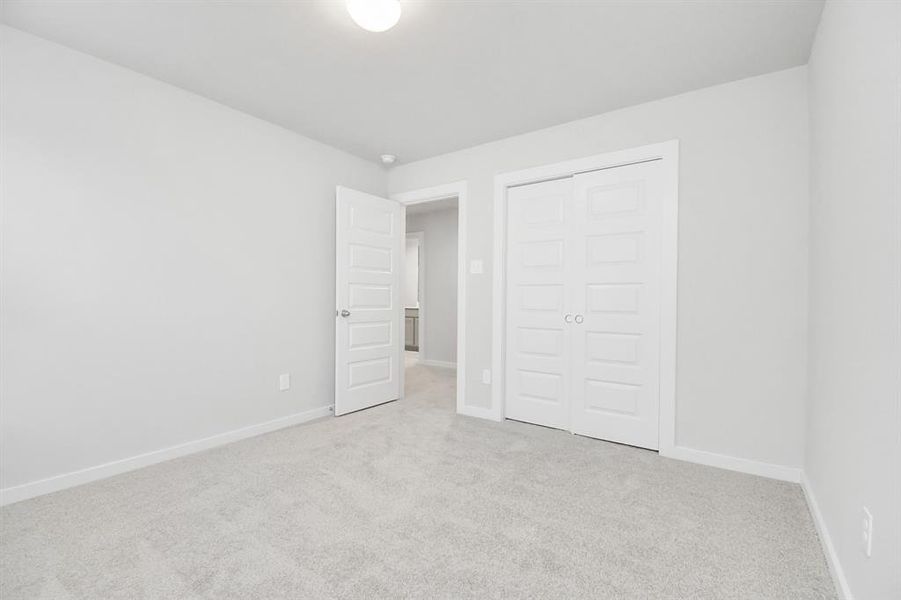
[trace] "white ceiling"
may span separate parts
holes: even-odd
[[[154,77],[372,160],[387,152],[397,154],[402,163],[683,92],[806,63],[822,6],[821,0],[740,0],[424,1],[402,0],[404,11],[399,25],[384,34],[368,33],[353,24],[340,0],[3,0],[0,16],[3,22]]]

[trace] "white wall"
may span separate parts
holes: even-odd
[[[452,208],[416,214],[408,214],[406,224],[407,232],[423,232],[424,236],[421,253],[423,264],[422,275],[424,279],[423,299],[420,310],[424,329],[421,333],[420,346],[420,359],[427,361],[437,361],[447,363],[456,363],[457,303],[457,269],[458,247],[457,239],[458,213],[457,208]]]
[[[857,600],[901,598],[901,3],[856,1],[826,3],[809,66],[811,135],[810,370],[809,422],[805,465],[808,492],[815,499],[827,537],[835,550],[848,589]],[[874,528],[872,559],[861,551],[862,507],[867,506],[873,514]]]
[[[333,400],[334,237],[334,192],[336,183],[384,195],[386,177],[380,167],[165,84],[3,26],[2,31],[2,150],[2,383],[2,487],[7,488],[328,405]],[[278,393],[278,375],[292,373],[293,389]]]
[[[681,143],[679,245],[677,443],[692,448],[779,465],[800,467],[802,461],[806,378],[808,171],[806,68],[801,67],[669,98],[397,167],[389,172],[389,191],[396,193],[462,180],[469,181],[467,219],[468,259],[484,259],[486,274],[469,276],[467,295],[467,404],[490,407],[490,388],[480,382],[481,370],[491,366],[491,281],[493,178],[498,173],[678,138]]]

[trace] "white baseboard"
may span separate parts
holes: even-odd
[[[801,483],[801,469],[799,468],[761,462],[678,446],[667,449],[661,449],[660,454],[666,457],[749,474],[796,483]]]
[[[458,414],[473,417],[480,418],[497,422],[503,421],[503,419],[498,417],[494,411],[488,408],[478,407],[458,404],[457,409]]]
[[[333,414],[333,406],[328,405],[239,429],[226,432],[205,438],[127,458],[40,480],[0,490],[0,506],[73,487],[212,448],[306,422]]]
[[[333,414],[333,406],[329,405],[262,423],[128,458],[0,490],[0,507],[42,495],[70,488],[230,443],[328,416]],[[800,483],[827,560],[828,567],[841,600],[854,600],[836,551],[809,483],[801,469],[750,460],[677,446],[666,450],[661,449],[660,454],[666,457],[796,483]],[[463,405],[458,407],[458,414],[497,421],[497,417],[491,409]],[[453,363],[440,363],[433,366],[457,366]]]
[[[457,365],[456,363],[452,362],[433,360],[423,359],[419,359],[418,363],[425,366],[444,368],[452,369],[456,369]]]
[[[841,600],[855,600],[849,586],[833,543],[815,497],[805,474],[802,474],[801,485],[819,538],[826,558],[827,564],[835,586]]]

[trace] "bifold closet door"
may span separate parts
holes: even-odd
[[[505,414],[507,418],[563,429],[569,429],[570,405],[570,367],[569,360],[572,314],[567,312],[567,302],[574,292],[573,268],[576,263],[570,234],[572,217],[572,178],[509,188],[507,196],[507,267],[505,383],[506,394]]]
[[[660,292],[662,185],[660,160],[575,175],[573,182],[573,210],[571,243],[576,261],[573,269],[575,289],[571,309],[577,314],[571,337],[572,431],[578,434],[653,449],[658,449]]]
[[[509,188],[507,195],[507,304],[505,374],[507,418],[553,427],[583,435],[653,449],[658,449],[660,292],[662,196],[661,162],[653,161],[579,174],[569,178]]]

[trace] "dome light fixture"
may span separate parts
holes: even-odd
[[[373,32],[383,32],[397,24],[401,15],[401,8],[399,0],[346,0],[347,9],[354,22],[365,30]]]

